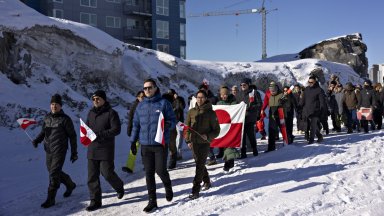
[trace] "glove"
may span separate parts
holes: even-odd
[[[70,160],[73,164],[78,158],[77,153],[72,153],[70,159]]]
[[[32,143],[34,148],[37,148],[38,146],[38,142],[35,140],[33,140]]]
[[[137,154],[137,150],[136,143],[132,143],[131,146],[131,151],[133,155],[136,155]]]

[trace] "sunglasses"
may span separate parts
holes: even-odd
[[[151,86],[147,86],[149,87],[143,87],[144,92],[145,91],[148,90],[148,91],[153,89],[155,87]]]
[[[315,82],[312,82],[308,81],[309,84],[313,84]]]

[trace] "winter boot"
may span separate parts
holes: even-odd
[[[211,183],[209,182],[207,182],[203,184],[202,191],[205,191],[211,188]]]
[[[86,206],[86,211],[94,211],[100,208],[101,208],[102,204],[101,205],[101,201],[91,200],[90,204],[87,208]]]
[[[121,191],[117,191],[117,197],[118,199],[122,199],[124,195],[125,192],[123,188]]]
[[[193,200],[199,198],[199,193],[197,192],[198,193],[193,193],[188,196],[191,200]]]
[[[210,166],[217,164],[217,163],[216,159],[212,159],[208,161],[207,165]]]
[[[46,201],[43,203],[41,205],[42,208],[48,208],[54,205],[55,205],[55,198],[57,191],[57,189],[48,189],[48,195]]]
[[[229,161],[227,161],[229,160],[225,161],[223,170],[227,172],[228,172],[230,168],[229,165]]]
[[[229,159],[231,160],[228,160],[229,167],[230,169],[234,167],[234,159]]]
[[[144,212],[149,213],[154,211],[158,208],[156,199],[149,199],[148,205],[143,209]]]
[[[199,198],[199,193],[201,188],[200,184],[198,184],[194,183],[192,188],[192,192],[188,197],[191,199],[195,199]]]
[[[65,198],[71,196],[71,195],[73,191],[76,187],[76,184],[73,182],[70,183],[72,184],[66,185],[66,190],[63,195]]]
[[[177,154],[178,153],[173,153],[175,154],[170,155],[170,161],[169,159],[168,169],[174,169],[176,168]]]
[[[170,185],[166,185],[165,188],[166,195],[164,196],[166,196],[166,200],[169,202],[172,201],[173,197],[173,192],[171,184]]]

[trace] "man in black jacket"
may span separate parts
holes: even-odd
[[[33,146],[37,149],[38,144],[44,140],[44,148],[46,152],[46,164],[49,174],[49,180],[48,195],[46,201],[40,205],[42,208],[48,208],[55,205],[55,199],[57,191],[62,182],[67,188],[63,196],[65,197],[69,197],[76,186],[68,174],[67,174],[62,171],[68,147],[68,139],[70,140],[71,148],[71,157],[70,159],[72,163],[78,159],[77,152],[76,132],[75,132],[72,120],[63,112],[61,96],[57,94],[52,96],[50,106],[51,112],[45,117],[41,132],[39,134],[33,142]]]
[[[323,91],[320,87],[315,76],[310,76],[308,80],[308,86],[305,88],[303,96],[300,104],[303,108],[303,112],[302,114],[305,119],[307,119],[307,131],[309,128],[309,140],[308,144],[314,143],[314,138],[316,134],[318,140],[316,141],[321,142],[323,139],[323,137],[319,130],[319,124],[320,118],[325,109],[325,97]]]
[[[120,119],[117,112],[111,108],[110,104],[106,101],[106,93],[101,90],[97,90],[92,96],[93,103],[94,107],[89,111],[86,123],[96,134],[97,138],[88,146],[87,159],[88,157],[88,186],[91,200],[90,205],[85,209],[88,211],[93,211],[101,207],[102,203],[101,201],[102,195],[99,178],[100,172],[106,180],[114,189],[117,193],[118,200],[123,198],[124,194],[123,182],[114,171],[114,168],[115,136],[120,135],[121,127]]]

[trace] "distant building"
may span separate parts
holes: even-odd
[[[369,76],[370,80],[372,80],[373,83],[380,83],[384,84],[384,64],[373,64],[373,65],[369,72]]]
[[[132,44],[168,53],[186,59],[186,21],[185,0],[21,0],[21,1],[43,14],[48,16],[70,20],[91,25],[96,27],[104,31],[114,37],[122,41]]]

